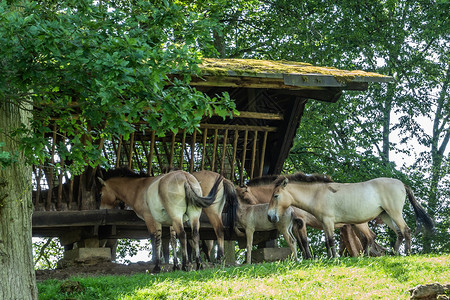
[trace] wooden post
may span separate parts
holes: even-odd
[[[255,164],[256,154],[257,139],[258,137],[258,131],[254,131],[254,138],[252,152],[251,170],[250,174],[250,178],[253,178]]]
[[[180,169],[183,170],[184,153],[185,148],[186,136],[186,131],[184,130],[183,129],[182,145],[181,144],[180,159]]]
[[[176,135],[173,131],[172,135],[171,146],[169,160],[169,169],[172,169],[173,165],[174,151],[174,147],[176,136]]]
[[[42,175],[41,174],[43,173],[42,166],[42,162],[40,162],[38,169],[38,174],[36,179],[37,181],[36,201],[35,205],[40,205],[40,201],[41,187],[41,179]]]
[[[56,137],[56,124],[53,128],[52,144],[51,153],[50,165],[48,167],[49,172],[46,174],[48,186],[49,187],[47,195],[46,204],[46,210],[50,210],[51,206],[52,193],[53,189],[53,176],[54,178],[53,171],[53,167],[55,163],[55,159]]]
[[[240,176],[239,182],[240,180],[240,185],[244,184],[243,183],[243,172],[245,167],[245,163],[247,147],[248,131],[249,130],[245,130],[244,140],[243,149],[241,165]]]
[[[131,169],[132,169],[132,163],[133,155],[134,149],[133,151],[134,145],[134,140],[135,132],[131,133],[130,145],[128,157],[128,168]]]
[[[206,153],[206,149],[207,135],[208,129],[206,128],[204,129],[203,140],[202,156],[201,161],[201,170],[204,170],[205,157]]]
[[[63,186],[62,179],[64,175],[64,171],[65,163],[64,159],[61,156],[61,161],[60,170],[58,178],[58,188],[57,203],[56,208],[57,210],[61,210],[61,206],[62,196]]]
[[[263,144],[261,152],[260,165],[259,176],[260,178],[263,174],[264,163],[265,155],[267,140],[268,132],[266,131],[265,130],[264,135]]]
[[[231,176],[230,180],[233,181],[234,179],[235,174],[234,165],[236,160],[237,150],[237,146],[239,134],[239,132],[237,128],[234,132],[233,152],[233,155],[231,163]]]
[[[224,134],[223,143],[222,158],[220,170],[220,173],[223,177],[225,174],[225,157],[227,148],[228,130],[229,129],[226,129]]]
[[[148,175],[151,175],[152,173],[153,159],[155,144],[155,132],[154,129],[151,133],[151,141],[150,152],[149,156],[147,160],[148,164]]]
[[[116,153],[116,163],[115,167],[118,168],[119,168],[120,162],[121,151],[122,143],[122,135],[120,135],[119,140],[119,142]]]
[[[216,171],[215,164],[216,157],[217,145],[218,133],[218,129],[215,129],[214,137],[213,148],[212,157],[211,170],[215,172]]]
[[[190,168],[190,172],[193,173],[194,171],[194,161],[195,151],[196,133],[197,133],[195,128],[192,136],[191,147],[191,151]]]

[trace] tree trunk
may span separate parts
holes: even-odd
[[[449,83],[450,67],[447,71],[447,75],[438,99],[436,112],[433,124],[433,130],[431,146],[432,165],[431,168],[431,180],[428,199],[428,213],[434,220],[440,199],[439,188],[439,182],[446,173],[443,173],[442,166],[447,146],[450,140],[450,131],[447,124],[448,118],[443,117],[443,111],[447,103],[447,91]],[[424,241],[423,252],[428,253],[432,251],[432,241],[433,237],[431,233],[427,232],[424,232]],[[444,136],[439,146],[439,141],[442,136]],[[447,127],[445,131],[442,130]]]
[[[31,226],[33,206],[32,201],[31,166],[26,165],[23,153],[19,153],[15,163],[4,168],[0,167],[0,290],[0,299],[38,299],[32,253],[32,235]],[[0,141],[6,144],[1,150],[14,154],[19,148],[18,143],[10,138],[8,132],[20,126],[21,122],[27,124],[28,113],[16,105],[5,102],[0,102]]]
[[[390,160],[390,154],[389,156],[390,148],[390,126],[392,106],[394,94],[394,85],[388,85],[387,90],[387,95],[384,107],[383,108],[384,117],[383,120],[383,133],[382,158],[385,164],[387,164]]]

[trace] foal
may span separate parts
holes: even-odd
[[[295,218],[294,213],[292,208],[288,208],[280,218],[279,222],[275,224],[270,222],[267,217],[268,209],[269,204],[246,204],[239,200],[237,207],[236,220],[234,227],[234,229],[237,235],[241,237],[245,235],[237,228],[239,226],[245,229],[245,232],[247,244],[247,263],[251,265],[251,255],[253,243],[253,235],[255,231],[262,231],[277,230],[282,233],[292,252],[292,258],[298,259],[297,254],[296,240],[292,233],[292,229],[294,222],[297,222],[298,228],[304,226],[302,220]]]

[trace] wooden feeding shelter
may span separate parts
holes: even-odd
[[[165,137],[159,137],[152,131],[137,131],[126,141],[121,138],[104,142],[101,148],[111,167],[127,166],[136,171],[154,175],[162,173],[165,167],[178,168],[191,172],[205,169],[220,173],[237,184],[243,184],[249,179],[268,174],[280,174],[293,143],[307,101],[314,100],[329,102],[336,102],[345,90],[365,91],[371,82],[391,82],[392,77],[369,72],[340,70],[335,68],[314,66],[310,64],[288,61],[277,61],[246,59],[217,59],[205,58],[199,66],[203,73],[202,77],[194,77],[190,85],[212,97],[226,91],[234,102],[239,113],[226,119],[216,116],[204,117],[198,129],[191,134],[181,131],[175,134],[169,131]],[[63,171],[57,173],[53,170],[51,161],[39,166],[34,166],[36,182],[33,200],[37,211],[34,215],[33,232],[35,236],[59,236],[63,227],[76,227],[75,223],[46,226],[51,216],[44,211],[57,210],[68,210],[73,211],[98,209],[95,198],[97,193],[95,179],[99,170],[88,169],[82,176],[72,177]],[[56,143],[56,127],[52,138]]]

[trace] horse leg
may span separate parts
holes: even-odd
[[[407,225],[402,216],[400,211],[400,213],[395,213],[389,214],[391,218],[399,230],[402,236],[405,240],[405,253],[406,255],[410,255],[411,251],[411,233],[410,229]],[[401,240],[400,243],[396,244],[396,251],[398,252],[399,247],[401,243]]]
[[[384,223],[396,233],[397,237],[394,247],[394,251],[397,255],[400,246],[403,240],[403,235],[401,231],[397,226],[391,217],[387,212],[383,212],[380,216]]]
[[[153,256],[155,260],[154,261],[155,267],[154,265],[153,273],[159,273],[161,270],[161,255],[160,257],[161,249],[161,243],[162,229],[162,225],[159,223],[155,222],[155,225],[154,223],[156,229],[155,233],[151,234],[151,239],[154,240],[154,244],[153,253],[157,254]]]
[[[212,251],[214,246],[214,240],[202,240],[202,250],[205,254],[206,258],[207,261],[212,262],[211,255],[212,255]]]
[[[172,225],[180,241],[182,254],[182,268],[180,268],[184,271],[188,271],[188,265],[187,244],[187,240],[186,233],[183,226],[182,219],[178,221],[172,220],[173,221]],[[174,267],[175,269],[175,264]]]
[[[255,229],[250,227],[251,226],[247,226],[245,229],[246,234],[247,248],[246,262],[247,264],[251,264],[252,258],[253,237]]]
[[[223,257],[224,251],[224,228],[221,217],[216,213],[212,213],[208,211],[207,215],[211,225],[213,226],[217,239],[218,249],[216,259],[217,257],[217,262],[219,262],[220,263]]]
[[[167,263],[169,262],[169,247],[170,239],[166,238],[162,238],[161,243],[162,253],[161,257],[162,257],[164,262]]]
[[[293,221],[293,226],[292,230],[295,237],[301,249],[302,253],[304,259],[311,259],[312,255],[310,251],[307,236],[307,230],[305,224],[302,219],[298,219],[302,221],[302,225],[298,224],[295,218]]]
[[[144,216],[144,221],[148,230],[150,234],[150,239],[152,247],[152,263],[156,265],[157,263],[159,266],[160,260],[160,252],[157,251],[156,238],[156,234],[157,230],[156,223],[153,218],[150,214],[148,214]]]
[[[375,239],[376,235],[371,231],[368,225],[368,223],[364,223],[360,224],[353,224],[353,229],[354,227],[356,233],[361,233],[357,236],[362,240],[363,247],[366,255],[370,257],[370,249],[374,244]]]
[[[170,230],[170,244],[172,248],[173,252],[173,257],[174,255],[173,262],[173,270],[179,270],[180,268],[177,255],[177,244],[176,233],[173,227],[171,225]],[[167,262],[168,264],[168,261]]]
[[[192,237],[195,254],[195,257],[197,266],[197,270],[203,269],[204,267],[200,256],[200,252],[199,241],[200,241],[199,230],[200,228],[199,215],[198,218],[190,218],[192,231]]]
[[[295,238],[292,233],[292,224],[290,221],[290,224],[283,224],[282,228],[277,229],[283,234],[283,235],[291,250],[291,258],[296,260],[297,261],[298,260],[297,249],[296,244],[297,242]]]
[[[331,221],[325,221],[323,224],[323,228],[325,235],[325,241],[327,249],[327,252],[328,258],[334,258],[336,257],[336,253],[334,235],[334,223]]]

